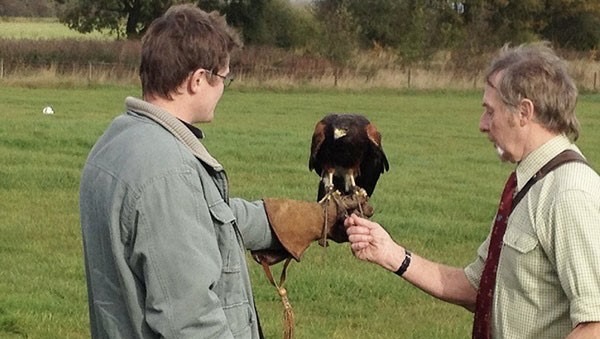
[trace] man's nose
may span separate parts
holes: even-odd
[[[484,113],[481,115],[479,123],[479,128],[480,132],[485,133],[489,131],[489,119],[488,115]]]

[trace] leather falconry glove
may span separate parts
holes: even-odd
[[[373,216],[373,208],[368,203],[368,197],[360,195],[345,195],[333,194],[330,200],[322,203],[284,199],[277,199],[267,198],[263,199],[264,205],[271,228],[286,251],[268,250],[252,251],[252,255],[257,262],[261,263],[266,261],[270,266],[285,259],[291,255],[296,261],[300,261],[302,255],[312,242],[323,238],[325,226],[327,238],[339,243],[349,241],[343,223],[346,217],[353,213],[361,213],[365,217]]]

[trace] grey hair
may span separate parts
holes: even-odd
[[[511,109],[516,109],[523,99],[528,99],[533,102],[536,120],[546,128],[552,132],[564,134],[576,141],[579,136],[580,125],[575,114],[578,92],[575,82],[569,74],[567,63],[559,57],[546,42],[540,43],[524,44],[516,47],[504,46],[492,61],[485,75],[486,82],[497,90],[502,101]],[[491,79],[499,73],[500,76],[497,86],[493,86]]]

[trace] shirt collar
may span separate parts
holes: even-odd
[[[198,138],[198,139],[202,139],[204,136],[203,132],[198,128],[180,119],[179,120]]]
[[[566,135],[562,134],[554,137],[528,155],[518,164],[516,169],[517,179],[517,189],[521,190],[528,180],[549,161],[563,151],[567,149],[572,149],[579,152],[579,149],[570,141]]]

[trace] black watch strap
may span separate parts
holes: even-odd
[[[405,273],[409,266],[411,262],[412,256],[411,252],[405,249],[405,256],[403,261],[401,265],[398,270],[394,272],[396,275],[401,276]]]

